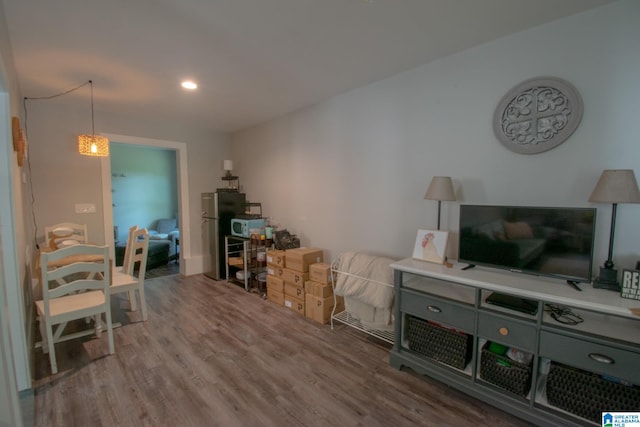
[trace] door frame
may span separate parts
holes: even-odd
[[[183,142],[170,141],[106,133],[100,134],[106,137],[111,141],[126,144],[168,149],[176,151],[178,197],[179,213],[178,224],[180,231],[180,238],[179,267],[181,275],[188,275],[186,261],[190,260],[190,234],[188,178],[187,167],[187,145]],[[115,260],[115,249],[113,227],[112,191],[111,178],[111,164],[109,156],[101,158],[103,208],[104,212],[104,242],[110,246],[110,256]]]
[[[15,160],[11,132],[10,98],[4,87],[4,77],[0,69],[0,163],[2,167],[0,175],[0,194],[4,200],[0,207],[0,308],[2,312],[0,319],[0,396],[5,396],[6,401],[0,404],[0,425],[24,426],[19,391],[31,388],[30,354],[27,348],[27,334],[23,298],[24,292],[21,283],[16,237],[14,214],[13,178],[17,176],[14,170]]]

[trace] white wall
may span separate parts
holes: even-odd
[[[28,101],[29,141],[32,153],[31,160],[35,201],[34,208],[39,238],[43,237],[43,228],[46,224],[67,221],[87,223],[91,239],[98,244],[104,243],[104,226],[100,159],[83,156],[77,153],[77,133],[90,131],[90,116],[87,110],[75,110],[68,108],[55,100]],[[201,264],[200,258],[204,255],[200,227],[200,193],[213,191],[222,185],[222,160],[228,157],[229,137],[223,134],[208,132],[177,123],[139,121],[134,118],[103,114],[96,108],[96,133],[126,135],[134,138],[148,138],[186,143],[188,158],[189,205],[190,209],[189,222],[193,224],[189,235],[191,256],[198,258],[196,265]],[[97,208],[97,214],[75,214],[74,207],[76,203],[94,203]]]
[[[336,97],[318,105],[234,135],[231,152],[238,173],[251,201],[262,201],[264,213],[279,225],[299,234],[303,245],[325,248],[325,257],[332,258],[344,250],[359,249],[395,257],[410,256],[417,228],[436,228],[437,202],[422,199],[432,175],[452,175],[459,201],[443,204],[442,227],[456,232],[460,203],[518,204],[552,206],[589,206],[587,199],[603,169],[632,168],[638,177],[640,146],[634,124],[638,114],[640,55],[640,1],[626,0],[516,34],[442,59]],[[584,99],[584,116],[578,130],[558,148],[536,155],[520,155],[503,148],[492,132],[492,114],[501,97],[512,87],[529,78],[548,75],[563,78],[575,85]],[[639,205],[619,206],[614,260],[619,268],[634,266],[640,255],[636,242],[640,239]],[[595,261],[596,267],[606,259],[611,206],[597,204],[598,212]],[[449,257],[457,258],[457,233],[452,234]]]

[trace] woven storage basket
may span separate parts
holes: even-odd
[[[617,412],[628,411],[637,411],[640,407],[640,388],[636,386],[631,386],[602,379],[598,375],[557,363],[552,362],[547,379],[547,401],[552,405],[597,423],[601,422],[601,413],[607,411]]]
[[[506,356],[496,354],[488,350],[490,342],[486,342],[481,351],[480,376],[484,380],[520,396],[525,397],[530,390],[532,374],[532,364],[524,364],[510,359]]]
[[[441,362],[459,369],[464,369],[471,359],[472,345],[472,337],[467,334],[442,327],[438,325],[416,317],[408,315],[407,320],[408,325],[406,333],[409,349],[416,352],[427,356],[437,361]]]

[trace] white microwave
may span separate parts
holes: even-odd
[[[249,238],[251,235],[251,230],[259,230],[264,229],[265,225],[265,219],[243,219],[233,218],[231,221],[231,234],[234,236]]]

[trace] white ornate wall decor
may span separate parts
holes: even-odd
[[[523,82],[508,91],[499,103],[494,113],[493,124],[494,131],[499,141],[510,150],[523,154],[537,154],[554,148],[566,140],[577,128],[581,120],[583,112],[583,103],[580,95],[576,88],[567,81],[552,77],[538,77]]]

